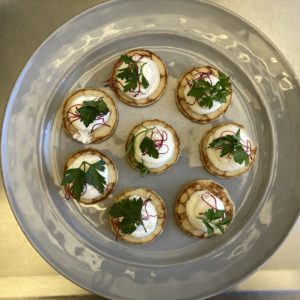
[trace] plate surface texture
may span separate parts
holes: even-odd
[[[24,232],[41,255],[60,272],[81,286],[99,295],[117,299],[195,299],[215,294],[238,282],[255,270],[271,255],[284,239],[298,216],[300,204],[299,130],[300,126],[300,90],[291,68],[275,47],[259,32],[243,20],[229,12],[216,6],[198,1],[167,0],[163,1],[142,1],[129,0],[107,2],[82,13],[64,25],[45,41],[28,62],[20,76],[11,95],[4,119],[1,144],[3,176],[11,206]],[[150,245],[138,246],[116,241],[110,229],[106,209],[112,202],[111,198],[92,206],[85,206],[62,198],[59,187],[65,162],[71,154],[86,147],[72,140],[64,131],[61,116],[62,105],[65,98],[79,88],[102,88],[114,98],[120,113],[119,125],[114,135],[105,142],[91,146],[112,157],[119,171],[119,181],[114,196],[126,187],[150,187],[159,193],[165,201],[168,217],[164,234]],[[204,240],[194,239],[184,234],[177,226],[174,213],[175,200],[182,187],[189,182],[198,179],[212,179],[223,185],[229,192],[236,206],[236,218],[224,236]],[[130,107],[115,98],[111,90],[103,85],[109,77],[114,63],[122,52],[134,48],[145,48],[157,53],[166,63],[170,75],[165,95],[156,104],[143,108]],[[175,94],[178,81],[189,68],[200,65],[212,65],[230,75],[233,85],[233,101],[225,116],[212,123],[203,125],[194,123],[184,117],[176,107]],[[258,148],[257,159],[250,172],[235,179],[219,179],[208,173],[201,164],[198,147],[201,139],[208,129],[225,122],[238,122],[246,127]],[[181,155],[176,165],[161,175],[141,176],[126,163],[124,148],[126,138],[133,127],[144,120],[157,118],[166,121],[176,130],[181,140]]]

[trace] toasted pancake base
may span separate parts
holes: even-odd
[[[81,96],[89,96],[102,97],[108,108],[110,112],[109,118],[106,124],[109,126],[104,125],[94,130],[91,134],[91,142],[87,144],[98,143],[102,142],[110,137],[114,132],[117,126],[118,122],[118,111],[117,107],[111,97],[102,90],[90,89],[80,89],[71,95],[65,100],[63,110],[63,119],[64,127],[67,133],[75,140],[82,143],[73,137],[74,134],[78,132],[78,130],[75,126],[71,124],[68,118],[68,113],[67,113],[69,109],[72,105],[72,101]]]
[[[126,154],[127,152],[129,143],[130,143],[132,136],[136,134],[139,130],[144,128],[146,127],[157,126],[161,126],[165,128],[172,133],[174,141],[175,146],[173,158],[168,162],[164,165],[158,168],[149,168],[150,174],[159,174],[164,172],[173,166],[177,161],[179,157],[180,151],[180,141],[178,136],[173,127],[168,124],[165,122],[157,119],[153,119],[153,120],[144,121],[144,122],[135,126],[132,130],[127,139],[127,140],[125,147]],[[129,163],[132,167],[137,169],[137,165],[138,163],[135,159],[134,157],[130,156],[127,155],[127,159]]]
[[[187,85],[187,80],[192,80],[194,72],[207,72],[211,70],[214,76],[219,77],[219,70],[210,66],[200,67],[194,68],[186,72],[182,78],[179,82],[177,89],[176,96],[176,103],[179,110],[189,119],[194,122],[199,123],[207,123],[215,120],[222,116],[226,111],[230,105],[232,101],[232,89],[230,85],[230,93],[227,97],[225,103],[222,103],[220,107],[215,111],[209,114],[199,114],[193,111],[190,106],[186,101],[185,94],[184,96],[184,91]]]
[[[252,155],[252,160],[249,156],[249,164],[240,169],[236,170],[228,171],[224,171],[217,168],[212,164],[208,157],[207,152],[208,144],[210,136],[218,129],[228,125],[234,125],[239,127],[243,129],[245,128],[244,126],[238,123],[230,122],[232,123],[226,123],[219,126],[217,126],[209,130],[206,134],[201,140],[199,149],[200,151],[200,158],[204,166],[207,170],[207,171],[216,176],[222,178],[233,178],[245,173],[246,172],[250,169],[254,162],[256,158],[257,147],[253,147],[252,151],[254,152],[250,155]]]
[[[115,201],[120,201],[123,199],[136,195],[138,195],[146,199],[151,195],[151,203],[155,206],[157,213],[157,222],[155,230],[149,235],[145,237],[140,238],[136,238],[130,235],[126,235],[121,232],[117,232],[113,222],[113,218],[110,218],[111,222],[111,226],[112,230],[117,237],[121,238],[127,242],[135,244],[144,244],[153,242],[157,238],[161,235],[164,229],[166,222],[166,211],[164,203],[161,197],[157,193],[150,189],[146,188],[133,188],[129,189],[125,189],[122,193],[118,195]]]
[[[115,165],[113,161],[107,156],[101,152],[94,149],[87,149],[76,152],[67,160],[64,170],[65,172],[77,158],[83,155],[93,155],[97,156],[103,160],[105,161],[108,171],[109,176],[108,174],[109,181],[105,190],[103,194],[100,194],[97,198],[91,199],[89,199],[81,197],[79,201],[80,202],[86,204],[93,204],[105,199],[111,194],[115,187],[117,183],[118,179],[118,173]]]
[[[133,56],[135,54],[139,54],[152,60],[155,62],[159,70],[160,76],[160,82],[158,87],[156,91],[151,94],[148,98],[142,99],[136,99],[129,96],[121,90],[117,82],[117,75],[119,66],[123,63],[121,59],[119,59],[114,66],[112,75],[111,80],[112,84],[112,88],[116,96],[123,102],[129,105],[138,107],[142,107],[150,105],[158,101],[160,97],[164,94],[167,84],[168,79],[168,75],[167,70],[165,64],[159,56],[148,50],[142,49],[132,49],[123,55]]]
[[[223,202],[227,216],[233,219],[235,211],[235,207],[234,204],[225,188],[219,184],[211,180],[198,180],[190,183],[185,186],[181,191],[176,201],[175,208],[175,213],[178,224],[181,229],[186,233],[194,237],[199,238],[209,238],[210,236],[205,232],[194,227],[189,221],[186,211],[186,204],[192,194],[198,191],[206,190],[210,192],[217,197]],[[228,225],[224,225],[224,230],[226,230],[230,224],[226,224]],[[212,236],[216,235],[220,235],[221,233],[215,232]]]

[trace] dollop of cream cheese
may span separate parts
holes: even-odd
[[[94,121],[86,127],[83,122],[79,119],[71,123],[76,128],[77,132],[73,134],[73,138],[85,144],[91,143],[92,139],[91,131],[101,127],[105,123],[109,120],[110,115],[109,111],[106,115],[104,115],[102,120],[96,120]],[[75,98],[70,104],[71,105],[69,106],[78,105],[82,105],[84,101],[96,101],[98,98],[93,95],[89,95],[85,96],[81,95],[81,96]],[[74,106],[74,109],[72,109],[72,112],[76,112],[75,108],[77,108]],[[72,121],[72,119],[69,120]]]
[[[68,169],[79,168],[84,161],[93,164],[101,160],[101,158],[97,157],[99,156],[87,154],[89,155],[82,155],[75,159],[72,163],[68,168]],[[83,198],[88,199],[93,199],[101,195],[99,191],[93,186],[87,183],[84,189],[84,193],[80,196]],[[105,188],[106,188],[109,180],[108,168],[107,167],[105,163],[104,167],[104,171],[98,171],[98,173],[104,177],[106,182]],[[86,171],[87,169],[88,171],[88,165],[87,167]]]
[[[224,171],[232,171],[240,169],[245,167],[245,163],[240,164],[235,162],[231,155],[227,155],[220,158],[220,150],[217,149],[207,148],[207,155],[211,163],[218,169]],[[235,125],[230,124],[223,126],[217,130],[209,137],[207,146],[215,139],[221,137],[221,136],[232,135],[237,133],[238,129],[240,129],[241,142],[245,151],[250,154],[249,150],[253,147],[253,143],[245,130]],[[247,142],[251,148],[247,150]]]
[[[134,91],[126,92],[126,94],[130,97],[138,100],[141,99],[145,99],[151,96],[157,89],[159,85],[160,81],[160,74],[159,69],[157,65],[154,61],[147,57],[144,57],[140,58],[140,55],[137,54],[133,56],[133,60],[137,61],[139,75],[141,71],[142,68],[142,72],[144,76],[147,80],[149,84],[148,88],[144,88],[141,84],[140,94],[139,92],[136,96],[135,94],[138,90],[138,86]],[[119,80],[118,85],[121,90],[123,90],[122,84],[123,85],[127,83],[125,82],[127,81],[118,79]],[[123,62],[118,69],[118,70],[129,67],[128,66],[128,65]]]
[[[152,234],[156,227],[157,221],[157,212],[155,206],[150,202],[152,201],[147,201],[145,206],[145,198],[138,195],[134,195],[128,198],[130,199],[137,198],[135,199],[141,198],[144,202],[144,204],[141,211],[142,220],[144,225],[144,227],[141,225],[138,226],[135,231],[131,233],[131,237],[132,236],[136,238],[143,238],[151,234]],[[146,232],[145,230],[146,227]]]
[[[134,135],[136,136],[134,146],[134,157],[136,161],[144,164],[148,168],[152,168],[154,169],[159,168],[169,162],[173,158],[175,149],[174,137],[173,137],[172,133],[162,126],[158,125],[159,126],[153,126],[154,130],[153,131],[156,137],[160,138],[159,132],[167,137],[166,141],[163,141],[162,147],[158,150],[160,154],[157,159],[151,157],[147,154],[143,155],[140,149],[140,145],[143,139],[146,135],[143,131],[147,128],[142,128]],[[147,137],[151,138],[152,130],[147,133]],[[151,126],[147,129],[152,128]]]
[[[190,88],[188,84],[185,88],[184,93],[185,98],[187,103],[188,103],[191,110],[198,114],[203,115],[212,113],[216,111],[221,107],[222,103],[221,103],[217,101],[213,101],[213,105],[211,108],[205,107],[200,106],[198,102],[197,102],[195,97],[187,95],[190,90]],[[216,85],[219,80],[216,76],[212,75],[209,75],[209,79],[208,77],[203,79],[205,81],[209,83],[213,86]]]
[[[224,210],[225,208],[223,203],[219,198],[208,191],[204,190],[205,191],[198,191],[192,194],[189,198],[186,204],[186,211],[189,222],[191,223],[193,227],[207,233],[207,229],[201,218],[198,217],[205,213],[210,209],[215,208],[218,210]]]

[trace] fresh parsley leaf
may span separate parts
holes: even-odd
[[[150,138],[146,136],[145,136],[142,141],[140,145],[140,149],[144,155],[144,153],[145,153],[152,157],[156,159],[159,157],[159,153],[155,146],[155,145],[154,141]]]
[[[97,162],[89,165],[89,168],[86,173],[86,182],[91,185],[95,187],[100,193],[103,193],[105,189],[106,181],[104,177],[97,171],[104,171],[105,169],[105,162],[102,160],[101,160]]]
[[[142,176],[149,174],[150,172],[149,168],[145,166],[143,162],[138,162],[136,166],[137,168],[138,169],[139,169]]]
[[[214,210],[212,209],[208,209],[205,214],[205,217],[209,220],[211,220],[213,218],[214,214]]]
[[[146,78],[143,73],[143,68],[146,64],[145,62],[141,67],[140,74],[141,72],[141,82],[142,86],[146,89],[149,85],[149,84]]]
[[[240,133],[240,129],[238,129],[237,133],[234,135],[232,135],[233,140],[234,139],[239,143],[241,140]]]
[[[223,226],[222,225],[218,223],[217,225],[216,223],[216,227],[223,233],[225,232],[225,230]]]
[[[125,234],[129,234],[135,231],[137,227],[136,225],[137,225],[136,223],[132,223],[131,220],[125,219],[126,220],[122,222],[120,226],[121,231]]]
[[[116,77],[121,79],[125,81],[125,85],[123,87],[124,92],[134,91],[137,87],[139,78],[138,67],[137,63],[132,60],[129,64],[128,62],[128,67],[120,69]]]
[[[121,55],[121,59],[125,64],[129,64],[133,62],[133,60],[131,56],[125,55]]]
[[[245,163],[245,165],[249,165],[249,157],[248,153],[244,150],[243,146],[241,143],[240,133],[240,129],[238,129],[237,133],[232,135],[228,135],[214,139],[209,145],[208,148],[219,149],[221,149],[220,157],[230,154],[234,155],[233,156],[234,161],[240,164]]]
[[[203,79],[192,80],[191,88],[187,95],[190,96],[195,97],[200,106],[205,107],[211,108],[213,105],[213,101],[219,102],[221,103],[225,103],[227,97],[230,93],[230,77],[219,71],[218,81],[215,85],[211,85],[210,82]]]
[[[200,106],[204,107],[202,106],[210,108],[213,106],[213,97],[208,95],[203,96],[200,100],[199,98],[198,102],[200,105]]]
[[[87,127],[96,120],[96,117],[101,114],[106,115],[109,111],[109,110],[106,103],[104,102],[102,98],[101,98],[94,101],[85,101],[83,102],[83,106],[78,109],[79,115],[80,113],[80,118],[83,123]]]
[[[244,161],[246,166],[249,164],[249,156],[246,152],[242,146],[243,145],[239,145],[235,147],[234,156],[234,161],[240,164],[242,164]]]
[[[107,106],[103,99],[102,98],[100,99],[88,101],[84,101],[83,103],[85,107],[86,106],[90,107],[95,108],[100,112],[104,114],[108,113],[109,111]]]
[[[210,210],[206,212],[205,215],[210,221],[216,220],[222,218],[223,218],[224,214],[224,210],[215,210],[215,211],[212,209],[208,209]]]
[[[226,225],[230,223],[232,219],[229,217],[225,215],[225,217],[223,217],[221,221],[220,220],[218,224],[222,225]]]
[[[108,212],[112,218],[119,218],[119,225],[121,230],[123,234],[130,234],[135,231],[138,226],[140,225],[144,226],[141,213],[143,205],[143,201],[142,198],[134,198],[132,199],[126,198],[114,203]]]
[[[64,177],[61,184],[64,186],[70,186],[70,191],[72,196],[77,200],[79,200],[82,193],[84,189],[84,187],[86,183],[85,172],[79,168],[76,168],[72,169],[67,169]]]
[[[220,157],[223,157],[229,154],[234,152],[234,146],[231,144],[224,144],[220,147],[222,148],[220,155]]]
[[[138,77],[136,76],[131,77],[133,78],[128,78],[125,86],[124,87],[124,92],[136,91],[134,90],[138,87],[137,86]]]
[[[126,78],[132,76],[131,73],[131,71],[129,67],[124,68],[118,70],[117,78],[119,78],[123,80],[126,80]]]
[[[135,148],[134,148],[136,140],[136,137],[142,134],[146,135],[145,136],[140,145],[140,150],[141,148],[142,153],[148,153],[148,146],[150,147],[150,151],[151,155],[154,155],[153,158],[158,158],[157,154],[159,155],[158,151],[155,147],[154,141],[151,138],[147,137],[147,133],[154,130],[155,128],[156,127],[152,127],[150,128],[146,128],[145,130],[141,131],[135,135],[131,133],[127,147],[127,148],[126,152],[127,156],[132,157],[134,158],[135,154]],[[150,173],[150,169],[146,167],[143,162],[136,162],[136,168],[139,169],[142,176]],[[154,146],[154,151],[153,149]]]
[[[210,224],[208,220],[204,219],[203,222],[207,229],[207,232],[209,236],[213,235],[214,231],[214,227],[211,225]]]
[[[218,228],[223,234],[225,232],[224,225],[226,225],[230,223],[232,219],[233,218],[228,217],[226,214],[225,210],[217,210],[210,208],[203,214],[198,218],[202,219],[204,225],[206,226],[207,230],[207,234],[210,236],[214,234],[216,228]]]
[[[79,200],[84,190],[84,188],[87,183],[93,186],[101,193],[103,193],[105,188],[106,182],[105,178],[97,171],[105,171],[105,161],[101,160],[93,164],[90,164],[84,161],[79,168],[67,169],[65,172],[61,185],[65,186],[70,188],[70,193],[74,199]],[[87,166],[89,167],[87,170]]]
[[[104,171],[105,169],[105,165],[106,165],[105,161],[101,159],[102,160],[100,160],[93,164],[91,164],[89,165],[95,168],[99,171]]]
[[[83,122],[86,127],[88,127],[96,118],[98,114],[97,110],[91,107],[87,106],[88,107],[83,106],[78,109],[80,116],[81,121]]]
[[[198,99],[202,98],[210,89],[211,87],[210,83],[201,79],[197,80],[193,80],[192,82],[192,85],[190,90],[187,95],[190,96],[192,96]]]
[[[118,70],[116,77],[120,79],[125,81],[125,83],[123,87],[123,91],[126,92],[137,92],[138,95],[140,92],[140,90],[136,91],[137,87],[139,89],[141,84],[146,89],[149,85],[149,83],[143,73],[143,68],[146,63],[145,63],[140,67],[139,68],[138,62],[133,60],[133,58],[127,55],[121,55],[121,60],[128,66],[126,67]]]
[[[142,73],[141,75],[142,81],[142,85],[145,89],[148,88],[149,84],[146,78]]]

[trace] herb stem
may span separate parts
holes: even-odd
[[[132,137],[128,145],[128,148],[126,153],[127,155],[131,154],[131,156],[134,156],[134,143],[136,138],[140,135],[144,133],[145,133],[145,137],[149,131],[153,131],[157,127],[147,128],[145,126],[146,130],[140,132],[135,135],[131,133]]]

